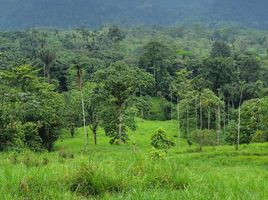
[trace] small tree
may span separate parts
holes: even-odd
[[[94,143],[96,146],[97,142],[97,131],[101,122],[101,118],[103,110],[103,108],[105,105],[105,101],[106,97],[104,92],[101,90],[100,86],[93,84],[87,84],[85,88],[85,102],[86,106],[85,107],[87,114],[87,120],[89,127],[92,131],[94,138]]]
[[[175,143],[173,139],[168,137],[167,138],[166,132],[162,129],[158,129],[154,134],[151,139],[151,144],[154,148],[159,149],[161,149],[167,151],[169,149],[173,146],[175,146]]]

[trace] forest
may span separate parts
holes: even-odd
[[[229,25],[218,27],[210,27],[203,24],[168,26],[136,26],[128,27],[116,25],[108,25],[92,29],[83,26],[74,29],[40,28],[33,27],[23,30],[0,30],[0,192],[3,199],[267,199],[268,127],[268,42],[267,31],[258,29],[245,28]]]
[[[232,24],[238,27],[255,28],[264,30],[268,28],[268,13],[267,15],[268,3],[266,0],[182,0],[103,0],[37,0],[0,0],[0,28],[7,30],[14,30],[30,28],[34,26],[41,27],[50,27],[70,29],[84,26],[94,28],[98,28],[103,25],[107,25],[114,24],[126,26],[137,26],[141,25],[148,26],[173,26],[179,24],[190,25],[199,23],[215,27]]]

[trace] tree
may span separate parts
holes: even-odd
[[[143,53],[139,59],[139,63],[140,67],[144,69],[148,72],[152,74],[154,79],[154,90],[155,88],[154,94],[156,94],[158,90],[165,94],[166,90],[167,92],[169,87],[170,74],[168,70],[171,65],[173,68],[171,60],[172,53],[167,46],[160,42],[156,41],[152,41],[147,44],[144,47]]]
[[[208,81],[209,81],[211,85],[211,89],[212,89],[214,93],[218,93],[218,89],[224,88],[223,87],[228,84],[233,83],[237,80],[237,70],[232,59],[228,58],[208,58],[203,61],[202,73],[201,73],[204,78]]]
[[[241,69],[240,70],[240,79],[241,81],[245,81],[245,83],[255,82],[259,80],[260,77],[261,65],[260,59],[258,55],[247,53],[247,54],[239,56],[237,59],[237,68]]]
[[[152,82],[152,77],[147,73],[140,69],[134,67],[130,67],[123,62],[119,61],[112,64],[107,68],[103,70],[100,70],[96,73],[95,78],[96,81],[100,86],[101,84],[103,89],[106,93],[107,98],[109,101],[107,104],[107,110],[104,118],[106,118],[104,125],[107,133],[118,139],[119,143],[123,142],[123,137],[126,136],[126,128],[131,126],[131,124],[127,125],[126,120],[133,122],[133,118],[129,119],[127,118],[131,115],[128,112],[131,107],[131,98],[135,96],[136,92],[138,92],[138,88],[141,87],[145,88],[150,86]]]
[[[177,98],[177,116],[178,138],[178,143],[180,148],[181,130],[181,125],[180,120],[181,112],[180,105],[180,101],[186,98],[187,98],[188,94],[193,90],[192,85],[190,78],[191,73],[185,69],[184,69],[177,72],[176,77],[172,83],[172,89],[175,93]],[[190,143],[190,139],[189,122],[189,116],[187,113],[187,136],[188,143]],[[188,108],[188,101],[187,103],[187,112],[188,114],[189,113]]]
[[[92,131],[94,138],[94,143],[96,146],[97,142],[97,131],[99,126],[101,122],[102,113],[105,105],[106,98],[105,93],[98,85],[92,84],[87,84],[85,88],[85,97],[87,117],[87,122],[89,126]]]
[[[213,46],[211,51],[211,55],[213,58],[218,57],[230,57],[231,55],[231,49],[225,42],[219,41],[217,41],[213,43]]]
[[[38,56],[40,60],[44,63],[43,71],[44,75],[44,77],[47,77],[49,82],[50,82],[51,76],[51,68],[53,63],[56,59],[56,54],[55,52],[48,49],[41,49],[39,53],[38,51]]]
[[[241,121],[241,108],[243,96],[243,84],[241,81],[238,87],[240,95],[239,102],[238,112],[238,116],[237,131],[237,141],[236,150],[240,149],[239,148],[240,142],[240,137]]]
[[[125,35],[123,31],[121,30],[120,29],[120,28],[116,26],[113,26],[109,28],[108,34],[108,38],[115,43],[120,41],[124,39],[125,37]]]
[[[175,141],[174,143],[173,139],[169,138],[166,134],[166,132],[162,129],[158,129],[151,138],[151,144],[154,148],[163,150],[167,151],[169,149],[173,146],[175,146]]]
[[[78,127],[83,126],[82,120],[81,107],[81,95],[79,91],[74,89],[64,93],[64,98],[66,107],[64,110],[65,127],[70,129],[71,136],[74,137],[75,132],[75,128]]]
[[[81,97],[82,115],[84,131],[84,147],[87,148],[88,144],[88,136],[86,126],[86,121],[85,104],[84,98],[83,85],[83,69],[87,63],[82,61],[83,57],[79,56],[77,57],[75,57],[72,61],[73,68],[75,69],[76,73],[76,81],[77,87],[80,92]]]
[[[43,149],[52,150],[54,142],[56,141],[60,133],[59,129],[62,127],[63,120],[62,115],[62,109],[64,106],[62,95],[58,94],[55,90],[54,86],[44,82],[39,78],[37,76],[38,71],[31,67],[27,65],[18,67],[11,70],[5,70],[0,72],[0,79],[1,81],[0,85],[1,91],[0,95],[1,100],[0,109],[0,150],[13,149],[18,149],[26,147],[36,151],[39,151]]]

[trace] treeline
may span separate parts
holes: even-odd
[[[157,119],[157,115],[152,112],[152,98],[162,98],[162,109],[166,120],[171,119],[178,120],[178,142],[183,137],[187,139],[190,146],[194,141],[202,146],[207,145],[236,144],[238,149],[240,143],[261,142],[267,141],[266,99],[267,93],[267,63],[266,46],[268,40],[264,32],[234,29],[227,27],[213,31],[200,26],[189,28],[182,27],[147,29],[137,28],[125,30],[115,26],[105,27],[98,31],[81,28],[71,31],[45,30],[32,29],[27,31],[17,32],[0,32],[0,77],[1,81],[0,128],[0,150],[28,148],[39,152],[44,149],[52,150],[54,142],[58,139],[62,128],[67,128],[74,137],[77,127],[84,127],[85,148],[88,144],[91,129],[95,144],[99,127],[103,127],[107,136],[111,137],[110,144],[118,144],[128,141],[127,130],[136,128],[135,117]]]

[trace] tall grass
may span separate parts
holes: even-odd
[[[254,144],[242,146],[239,151],[235,151],[233,146],[205,147],[202,152],[196,151],[195,146],[188,147],[184,140],[180,149],[176,146],[169,151],[163,160],[151,160],[150,155],[150,137],[156,129],[162,127],[171,138],[176,134],[176,121],[163,122],[142,120],[138,119],[138,130],[130,133],[131,140],[127,145],[112,146],[108,143],[109,138],[105,137],[103,131],[99,131],[99,144],[95,146],[91,143],[88,152],[83,152],[83,134],[79,130],[73,139],[65,132],[63,138],[57,142],[55,152],[49,153],[45,152],[37,154],[27,151],[19,153],[0,153],[0,199],[6,200],[23,199],[121,199],[218,199],[268,199],[268,144]]]

